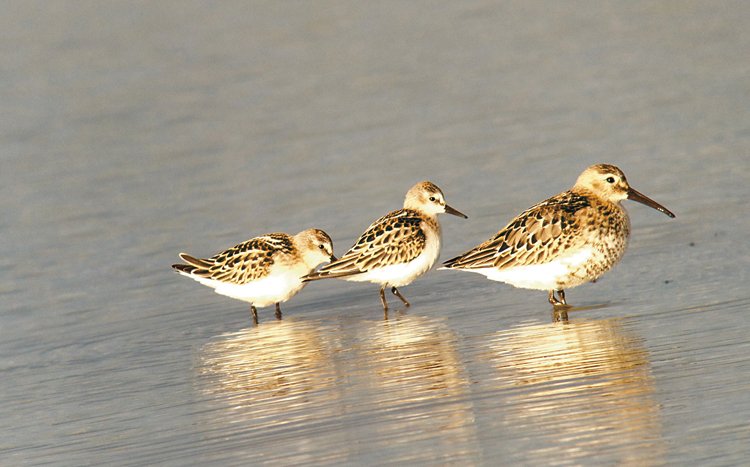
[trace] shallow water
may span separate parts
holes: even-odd
[[[540,464],[737,465],[750,457],[750,344],[747,339],[749,241],[745,201],[750,193],[750,63],[749,6],[744,2],[575,2],[406,2],[259,2],[216,5],[166,2],[10,2],[0,17],[0,139],[0,298],[0,431],[0,462],[4,465],[168,464]],[[567,291],[575,306],[565,319],[553,315],[543,292],[519,290],[469,274],[437,270],[402,290],[414,306],[394,309],[384,321],[375,286],[333,281],[314,282],[286,305],[281,323],[265,308],[258,327],[251,326],[248,309],[170,271],[181,250],[204,256],[260,233],[318,227],[330,232],[340,254],[375,217],[400,206],[404,192],[417,180],[431,179],[443,188],[449,203],[471,218],[443,217],[444,259],[484,240],[524,208],[571,185],[582,168],[599,161],[620,165],[634,186],[678,214],[674,221],[644,206],[628,202],[634,232],[623,262],[599,282]]]

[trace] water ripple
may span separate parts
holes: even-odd
[[[495,374],[488,384],[496,397],[494,401],[498,418],[494,423],[504,425],[517,443],[515,454],[523,453],[521,459],[543,462],[556,452],[565,451],[567,459],[596,459],[602,463],[661,463],[665,452],[659,407],[654,398],[654,383],[650,368],[649,357],[642,339],[628,329],[623,319],[613,318],[601,320],[585,320],[521,326],[497,332],[489,337],[484,355]]]

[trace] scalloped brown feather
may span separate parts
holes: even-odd
[[[380,218],[371,224],[354,245],[338,260],[322,267],[319,271],[306,276],[305,280],[313,280],[325,278],[343,277],[362,273],[395,264],[406,263],[418,257],[425,248],[426,236],[420,224],[426,220],[416,211],[408,209],[402,209],[392,212]]]
[[[580,248],[586,244],[588,236],[584,234],[587,229],[627,228],[627,220],[621,209],[613,203],[601,200],[582,190],[569,190],[535,205],[520,214],[490,239],[471,250],[444,263],[444,267],[455,269],[476,269],[492,267],[502,269],[525,265],[546,263],[567,252]],[[594,226],[592,221],[597,212],[612,220],[604,225]]]
[[[291,236],[283,233],[271,233],[248,240],[206,259],[199,259],[183,253],[179,256],[191,266],[179,265],[172,265],[174,269],[196,276],[236,284],[244,284],[265,277],[278,259],[278,255],[293,255],[295,251]]]

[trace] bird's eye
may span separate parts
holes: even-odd
[[[615,182],[615,178],[611,176],[607,178],[606,181],[611,184]]]
[[[325,249],[325,245],[321,244],[319,245],[319,249],[323,250]]]
[[[436,198],[433,196],[429,198],[429,201],[434,202],[436,201]]]

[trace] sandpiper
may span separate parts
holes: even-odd
[[[258,323],[257,308],[275,304],[277,319],[281,319],[280,303],[288,300],[305,286],[302,277],[311,272],[320,264],[334,260],[332,240],[324,231],[316,229],[307,229],[293,236],[283,233],[272,233],[253,238],[206,259],[199,259],[185,253],[180,253],[180,258],[188,264],[177,264],[171,265],[177,272],[214,289],[216,293],[250,303],[254,324]]]
[[[428,271],[434,264],[440,252],[441,230],[437,215],[441,213],[447,213],[464,218],[468,217],[445,203],[443,192],[434,184],[426,180],[416,184],[407,192],[403,208],[389,213],[372,223],[353,246],[339,259],[306,276],[303,280],[308,281],[329,278],[340,278],[350,281],[365,281],[380,284],[380,296],[383,307],[387,313],[388,307],[385,295],[385,288],[390,286],[393,293],[407,306],[411,305],[397,288],[407,285]]]
[[[549,302],[556,306],[567,306],[564,290],[589,282],[593,282],[614,266],[622,258],[630,233],[630,222],[627,212],[620,204],[623,199],[630,199],[645,204],[673,218],[676,216],[663,206],[630,187],[623,172],[613,165],[599,164],[588,167],[580,176],[572,188],[531,207],[514,218],[510,223],[491,238],[467,252],[444,263],[442,269],[456,269],[479,273],[492,280],[508,283],[516,287],[549,291]]]

